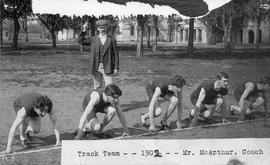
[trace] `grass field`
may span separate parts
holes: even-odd
[[[81,103],[85,93],[93,88],[93,82],[89,72],[89,60],[87,48],[85,52],[78,52],[78,46],[59,46],[56,50],[46,46],[39,46],[35,45],[22,48],[17,51],[13,51],[8,48],[2,49],[0,72],[1,70],[0,99],[0,151],[5,149],[8,133],[15,117],[12,107],[14,99],[22,93],[30,91],[35,91],[46,94],[53,100],[54,108],[58,117],[58,125],[63,139],[73,139],[73,132],[77,127],[81,113]],[[135,46],[130,46],[120,45],[120,73],[114,80],[121,88],[123,92],[121,99],[121,105],[128,122],[128,126],[132,128],[135,124],[139,122],[139,115],[147,110],[148,102],[145,90],[145,83],[150,79],[156,76],[163,75],[171,76],[177,74],[184,76],[187,81],[187,85],[184,89],[184,106],[183,119],[188,117],[189,111],[191,104],[189,100],[189,95],[203,80],[215,78],[216,73],[223,71],[227,72],[230,76],[229,95],[225,98],[228,104],[235,103],[232,95],[232,91],[236,84],[247,79],[256,79],[263,75],[270,75],[270,49],[264,49],[259,53],[252,49],[237,49],[233,57],[225,57],[220,48],[197,48],[193,57],[187,57],[185,47],[164,46],[159,48],[156,52],[146,49],[144,53],[145,57],[136,57],[136,50]],[[142,138],[173,138],[177,139],[204,138],[234,138],[253,137],[257,138],[270,137],[269,126],[269,120],[264,121],[238,125],[239,126],[229,125],[224,127],[208,128],[198,128],[190,132],[179,132],[162,134],[154,137],[139,137]],[[55,150],[16,156],[12,164],[60,164],[60,150]],[[45,146],[54,144],[54,135],[48,116],[42,122],[42,129],[40,134],[36,135],[37,138],[43,141]],[[112,122],[104,129],[114,137],[121,136],[121,125],[117,118],[113,118]],[[176,112],[168,122],[174,123],[176,119]],[[131,134],[145,133],[144,131],[140,132],[132,129]],[[162,116],[156,119],[156,124],[158,125]],[[18,143],[18,136],[16,136],[15,144]],[[161,106],[166,108],[166,102]]]

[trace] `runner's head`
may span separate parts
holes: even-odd
[[[51,112],[53,105],[53,104],[50,98],[46,95],[44,97],[45,103],[44,112],[47,113]]]
[[[35,99],[33,104],[34,110],[39,116],[43,117],[45,113],[44,112],[45,100],[43,96],[40,96],[36,98]]]
[[[181,91],[182,87],[186,84],[186,80],[181,76],[179,75],[175,75],[171,80],[169,85],[168,88],[169,90],[177,92]]]
[[[122,94],[122,91],[120,89],[117,85],[113,83],[114,84],[110,84],[106,86],[104,92],[107,97],[107,100],[105,100],[114,104],[116,101],[117,103],[119,98]]]
[[[270,84],[270,77],[268,76],[265,76],[261,77],[261,78],[258,82],[257,84],[259,89],[262,90],[267,90],[269,88]]]
[[[220,73],[216,75],[217,81],[218,81],[220,86],[223,88],[227,88],[229,82],[228,78],[229,80],[229,75],[228,74],[224,72],[220,72]]]

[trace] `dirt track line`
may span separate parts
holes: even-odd
[[[60,149],[61,147],[62,146],[56,147],[53,146],[51,147],[40,149],[35,150],[23,151],[17,152],[6,154],[0,154],[0,157],[8,156],[12,156],[16,155],[25,154],[31,153],[40,152],[51,150]]]
[[[150,135],[154,135],[152,136],[164,133],[172,132],[183,131],[194,130],[192,129],[206,128],[222,126],[237,124],[240,124],[251,123],[259,121],[263,121],[266,120],[264,121],[270,120],[270,118],[264,118],[260,119],[250,120],[234,122],[225,123],[221,123],[205,125],[193,127],[177,129],[161,131],[154,133],[149,132],[141,134],[133,135],[124,137],[120,137],[112,138],[116,140],[124,139],[128,139],[136,137],[140,137]],[[137,129],[136,127],[135,129]]]

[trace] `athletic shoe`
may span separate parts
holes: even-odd
[[[140,121],[143,126],[146,125],[146,122],[144,118],[143,117],[144,114],[141,114],[140,117]]]
[[[30,142],[32,139],[31,135],[30,137],[30,132],[26,132],[26,137]]]
[[[27,142],[26,138],[25,140],[21,140],[21,146],[24,148],[29,148],[30,146]]]
[[[161,131],[169,128],[170,127],[166,124],[165,124],[161,121],[160,120],[161,128],[157,131]]]

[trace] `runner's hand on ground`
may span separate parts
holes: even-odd
[[[60,140],[56,142],[55,147],[57,147],[61,146],[61,144]]]
[[[222,123],[230,123],[230,121],[226,119],[222,119]]]
[[[122,137],[130,136],[130,133],[126,132],[125,131],[122,135]]]
[[[149,129],[150,132],[156,132],[156,130],[155,126],[150,126]]]

